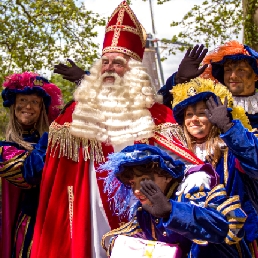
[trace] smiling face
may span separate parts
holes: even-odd
[[[224,83],[228,88],[232,94],[233,96],[242,95],[250,95],[254,94],[255,90],[255,83],[258,78],[258,77],[255,73],[250,65],[246,60],[242,60],[236,61],[229,60],[225,62],[224,67]]]
[[[28,95],[24,94],[17,94],[15,104],[14,103],[15,116],[20,124],[25,129],[31,128],[38,120],[41,112],[42,104],[42,98],[35,94]]]
[[[115,52],[113,53],[105,53],[102,57],[102,61],[101,74],[105,74],[104,75],[103,83],[107,83],[112,84],[116,81],[115,80],[114,74],[119,75],[117,76],[123,77],[125,73],[129,70],[128,65],[129,56],[125,55],[122,53]]]
[[[187,130],[191,135],[197,139],[197,143],[199,142],[203,142],[203,138],[204,140],[208,135],[211,129],[212,125],[208,119],[205,113],[205,109],[207,109],[206,105],[204,101],[200,101],[196,105],[188,106],[185,111],[184,124]]]
[[[172,179],[171,177],[167,177],[154,173],[153,175],[150,171],[150,174],[144,174],[140,171],[135,168],[133,168],[133,177],[129,180],[129,184],[136,198],[143,204],[151,204],[149,200],[147,199],[145,195],[143,195],[140,191],[141,186],[140,183],[145,180],[150,180],[154,181],[156,185],[160,188],[163,193],[165,193],[167,189],[169,183],[170,183]]]

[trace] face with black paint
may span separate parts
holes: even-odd
[[[232,94],[234,96],[246,96],[254,94],[255,90],[255,82],[257,81],[258,77],[255,73],[250,65],[247,61],[248,60],[239,60],[237,61],[233,60],[229,60],[225,62],[224,67],[224,83]]]
[[[197,103],[198,104],[188,106],[185,111],[184,122],[184,124],[187,130],[192,136],[196,138],[197,142],[201,143],[208,135],[211,129],[212,125],[208,119],[205,112],[205,109],[207,109],[206,104],[203,100]]]
[[[42,104],[42,98],[35,94],[25,95],[27,94],[17,94],[16,96],[15,105],[14,103],[15,116],[24,129],[28,129],[32,127],[38,120],[41,112]]]

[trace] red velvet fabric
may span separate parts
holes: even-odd
[[[90,202],[89,161],[84,162],[81,151],[80,151],[79,162],[75,162],[64,157],[59,158],[50,156],[48,151],[42,179],[39,205],[33,241],[31,258],[57,258],[55,257],[87,258],[91,258],[91,213]],[[98,184],[103,205],[110,225],[112,229],[117,228],[121,221],[113,214],[112,205],[108,201],[107,197],[103,190],[103,180],[100,180],[106,175],[97,173]],[[155,104],[150,110],[156,125],[157,124],[168,122],[174,123],[171,110],[163,105]],[[73,224],[73,239],[70,238],[70,228],[68,198],[67,186],[74,186],[74,201]],[[74,103],[66,109],[65,113],[59,116],[55,121],[61,125],[67,122],[71,122],[75,103]],[[102,144],[104,157],[113,152],[113,147]],[[156,140],[152,137],[149,144],[153,144]]]
[[[123,52],[124,48],[124,53],[129,55],[137,60],[141,61],[142,60],[145,47],[145,40],[143,37],[143,31],[141,26],[137,18],[127,3],[124,0],[115,10],[112,15],[106,27],[106,31],[104,40],[103,45],[103,51],[106,51],[106,48],[112,48],[107,52]],[[138,59],[133,54],[133,53],[137,55],[140,58]],[[132,54],[129,53],[132,52]]]
[[[19,203],[21,195],[21,189],[11,184],[7,181],[4,179],[2,179],[2,233],[2,237],[4,236],[5,237],[1,239],[1,255],[0,257],[7,258],[11,257],[12,247],[15,232],[14,231],[14,227],[19,210]]]

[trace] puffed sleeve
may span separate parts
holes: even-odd
[[[0,148],[1,155],[0,160],[0,176],[16,186],[25,189],[31,188],[31,186],[25,181],[21,171],[21,169],[25,160],[28,156],[28,151],[22,150],[19,149],[18,146],[11,144],[13,143],[4,142],[0,142],[1,147]]]
[[[25,181],[29,184],[34,186],[40,183],[41,179],[42,172],[44,165],[46,153],[48,141],[48,133],[44,133],[41,137],[39,141],[34,147],[33,151],[29,154],[27,158],[25,159],[23,167],[21,168]]]
[[[206,194],[205,191],[197,191],[193,189],[187,194],[182,197],[181,201],[170,200],[172,206],[172,210],[169,218],[163,220],[163,225],[165,229],[168,229],[178,233],[186,237],[196,243],[205,245],[209,242],[214,243],[221,243],[225,242],[228,244],[234,244],[240,241],[244,235],[243,227],[247,215],[242,211],[240,201],[238,196],[227,198],[226,191],[223,185],[218,185]]]
[[[33,146],[34,148],[31,152],[24,150],[19,149],[18,145],[12,143],[6,142],[0,142],[1,147],[0,148],[1,153],[0,164],[0,176],[4,178],[11,183],[20,188],[25,189],[29,189],[40,183],[41,175],[43,169],[45,156],[47,147],[48,135],[47,133],[44,133],[40,139],[38,143]]]
[[[258,179],[258,140],[254,134],[254,133],[250,132],[246,129],[243,126],[239,120],[233,120],[234,125],[225,133],[220,135],[223,140],[231,151],[236,157],[239,161],[241,166],[246,174],[253,178]]]

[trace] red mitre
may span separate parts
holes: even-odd
[[[144,29],[131,9],[124,0],[115,10],[111,16],[105,30],[105,36],[104,40],[103,45],[102,55],[109,52],[118,52],[123,53],[135,59],[135,60],[142,61],[144,51],[146,42],[146,34]]]

